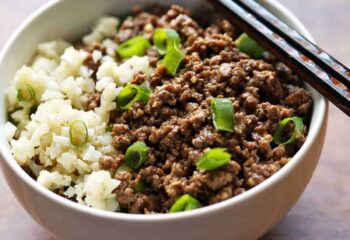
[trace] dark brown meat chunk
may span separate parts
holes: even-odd
[[[124,160],[124,155],[119,155],[115,157],[109,156],[102,156],[99,160],[99,165],[101,169],[108,170],[115,170],[119,168],[123,162]]]
[[[288,96],[285,99],[286,105],[290,107],[294,108],[299,115],[304,115],[308,113],[309,112],[312,105],[312,101],[311,94],[307,91],[304,89],[297,87],[293,87],[290,91]]]
[[[138,11],[137,15],[133,17],[131,16],[125,19],[121,25],[117,34],[115,38],[118,43],[122,43],[123,42],[139,35],[144,35],[149,38],[151,38],[153,33],[153,28],[158,25],[158,21],[159,21],[157,16],[146,12]]]
[[[250,166],[251,167],[246,167],[244,168],[244,172],[246,180],[246,184],[248,188],[254,187],[255,186],[259,184],[271,176],[275,173],[280,169],[280,166],[278,162],[274,162],[270,163],[255,163]]]
[[[96,109],[95,108],[100,106],[101,93],[99,92],[95,92],[95,93],[91,95],[87,103],[87,111],[92,110]]]
[[[116,149],[121,151],[125,150],[128,146],[132,144],[133,140],[133,137],[128,125],[124,124],[116,124],[113,126],[113,130],[112,134],[114,137],[113,145]]]

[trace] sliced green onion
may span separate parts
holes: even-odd
[[[213,170],[218,168],[230,162],[231,160],[231,156],[228,152],[227,153],[225,148],[213,148],[202,156],[200,157],[196,163],[197,168],[205,170]]]
[[[158,51],[162,55],[166,54],[161,63],[164,64],[169,74],[174,76],[178,70],[181,63],[185,56],[185,55],[180,49],[180,36],[176,31],[172,29],[163,28],[159,28],[155,30],[153,37],[153,41]]]
[[[18,89],[17,96],[18,101],[30,101],[34,99],[35,97],[35,92],[33,88],[29,85],[23,85]]]
[[[128,85],[122,89],[117,98],[117,103],[119,107],[123,110],[127,110],[136,102],[141,102],[145,105],[147,103],[151,93],[151,90],[145,87],[133,84]]]
[[[130,167],[135,170],[141,167],[141,166],[146,160],[148,152],[148,148],[146,144],[145,143],[141,141],[138,141],[129,146],[125,154],[125,161],[126,165]]]
[[[245,33],[242,33],[236,40],[236,45],[238,49],[242,52],[243,52],[256,59],[261,58],[262,58],[265,49],[259,45],[256,41],[251,38]]]
[[[114,124],[108,124],[106,128],[106,132],[112,132],[113,130],[113,128]]]
[[[82,146],[87,143],[88,139],[88,130],[86,125],[83,121],[79,120],[74,120],[70,125],[69,131],[70,143],[75,146]]]
[[[304,129],[304,125],[302,119],[298,117],[289,117],[291,118],[286,118],[281,121],[278,126],[274,134],[273,139],[276,144],[281,144],[286,145],[291,143],[295,141],[298,136],[302,133]],[[287,124],[291,122],[293,122],[294,126],[294,130],[293,133],[288,140],[284,141],[283,140],[283,131]]]
[[[169,211],[169,213],[174,213],[179,212],[192,210],[200,207],[200,204],[198,200],[188,194],[184,194],[186,195],[181,196],[172,206]]]
[[[173,76],[177,73],[178,69],[179,68],[181,63],[185,57],[185,55],[178,47],[174,46],[168,49],[166,54],[161,63],[164,64],[169,74],[170,74]]]
[[[211,106],[213,123],[214,127],[218,130],[230,132],[234,132],[234,110],[233,105],[231,100],[227,98],[213,98],[211,101]]]
[[[153,41],[159,53],[162,55],[166,54],[167,50],[174,46],[179,47],[180,43],[180,37],[176,31],[172,29],[164,28],[157,28],[154,32],[153,37]]]
[[[146,186],[146,183],[142,181],[141,181],[135,186],[134,191],[136,193],[141,193],[145,190]]]
[[[145,51],[151,46],[150,42],[143,36],[137,36],[121,44],[117,49],[118,54],[119,54],[122,59],[127,58],[134,56],[143,56],[145,55]]]

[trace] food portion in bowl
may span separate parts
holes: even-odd
[[[312,98],[296,75],[235,26],[218,16],[195,20],[189,10],[175,5],[165,11],[163,7],[154,7],[149,13],[135,7],[133,15],[122,21],[114,17],[102,17],[94,27],[91,33],[83,37],[79,43],[71,44],[61,40],[40,44],[36,55],[30,65],[19,69],[6,92],[9,121],[4,127],[14,158],[30,176],[43,186],[68,199],[93,208],[131,213],[163,213],[185,211],[217,203],[242,193],[259,184],[274,174],[288,163],[304,142],[307,134],[307,124],[312,106]]]

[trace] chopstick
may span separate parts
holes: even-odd
[[[317,62],[317,64],[335,77],[350,89],[350,73],[349,69],[325,51],[307,39],[302,35],[288,25],[286,23],[279,19],[261,5],[255,1],[247,0],[238,0],[237,2],[240,6],[244,8],[256,17],[260,21],[271,29],[278,34],[299,51],[304,53],[306,57],[310,58],[312,61]]]
[[[315,45],[308,41],[294,30],[288,34],[286,31],[291,31],[291,28],[270,13],[260,5],[252,0],[207,0],[214,6],[224,14],[228,20],[241,27],[246,33],[252,37],[267,50],[273,54],[280,60],[293,70],[299,77],[307,82],[350,117],[350,94],[349,85],[350,73],[349,69]]]

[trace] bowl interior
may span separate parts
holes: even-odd
[[[78,39],[84,34],[88,32],[95,21],[101,16],[107,14],[118,16],[123,16],[131,10],[130,7],[136,5],[147,5],[147,1],[131,0],[105,0],[101,1],[91,0],[55,0],[48,3],[27,19],[15,33],[5,46],[0,56],[0,88],[5,89],[9,84],[16,71],[23,65],[28,63],[36,51],[36,46],[40,43],[51,40],[60,39],[71,41]],[[194,214],[203,212],[209,209],[213,209],[244,200],[244,198],[251,197],[256,193],[284,176],[283,174],[293,168],[293,164],[297,164],[298,161],[302,161],[303,152],[314,143],[318,132],[326,115],[326,102],[324,98],[312,88],[308,87],[312,92],[314,100],[314,109],[308,137],[304,145],[295,156],[293,163],[288,164],[273,176],[258,186],[241,195],[218,204],[193,211],[189,214]],[[22,181],[39,193],[45,195],[53,200],[64,204],[69,207],[95,214],[105,216],[116,217],[126,214],[115,213],[111,213],[85,207],[62,198],[40,186],[21,169],[11,155],[9,146],[3,131],[0,131],[0,150],[2,157],[2,161],[10,167]],[[312,39],[309,33],[299,21],[288,11],[284,8],[275,0],[263,0],[259,1],[278,16],[285,20],[290,25],[310,39]],[[176,3],[192,9],[196,12],[202,12],[204,8],[208,8],[204,1],[198,0],[181,0],[171,1],[153,0],[149,2],[163,4],[172,3]],[[5,101],[4,96],[0,100],[0,125],[4,124],[7,120]],[[138,215],[137,217],[152,219],[161,217],[160,216],[142,216]],[[79,13],[76,11],[67,11],[67,9],[79,9]],[[179,215],[186,215],[189,213],[180,213]],[[169,215],[163,217],[167,218],[172,217]]]

